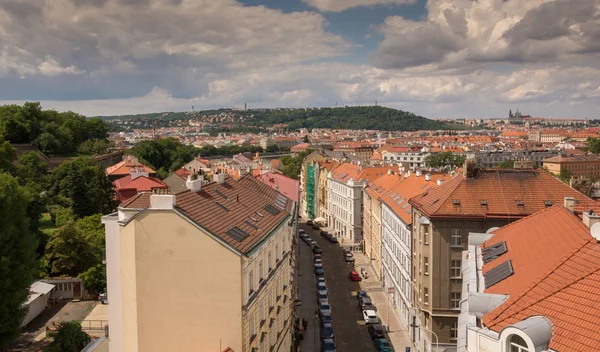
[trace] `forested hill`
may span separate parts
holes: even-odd
[[[164,125],[167,121],[182,120],[198,120],[202,122],[217,125],[225,125],[232,124],[238,127],[270,127],[276,124],[288,124],[290,129],[307,128],[361,129],[399,131],[433,130],[456,129],[460,127],[442,122],[428,119],[405,111],[379,106],[368,106],[366,107],[313,108],[283,109],[254,109],[244,110],[226,109],[186,112],[178,112],[115,116],[100,116],[104,119],[109,120],[135,119],[142,122],[152,119],[160,120]]]

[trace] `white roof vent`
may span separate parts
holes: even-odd
[[[590,230],[592,237],[595,238],[600,244],[600,223],[595,223],[591,226]]]

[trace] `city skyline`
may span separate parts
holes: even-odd
[[[381,105],[410,111],[429,118],[480,118],[507,117],[509,109],[546,117],[596,118],[594,111],[600,99],[600,40],[600,5],[594,0],[569,1],[435,0],[293,0],[289,1],[255,0],[192,1],[188,0],[48,0],[35,3],[12,0],[0,3],[0,83],[0,104],[40,101],[45,108],[74,111],[91,116],[156,112],[243,106],[272,108],[359,105]]]

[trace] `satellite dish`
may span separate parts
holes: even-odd
[[[600,241],[600,223],[596,223],[591,226],[590,231],[591,235],[598,241]]]
[[[494,232],[499,229],[501,228],[499,227],[493,227],[489,229],[486,232],[486,234],[490,234]]]

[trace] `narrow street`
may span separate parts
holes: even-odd
[[[335,339],[338,351],[351,352],[367,352],[376,350],[365,326],[355,293],[361,288],[358,283],[349,280],[348,275],[354,266],[345,262],[342,248],[337,244],[328,243],[318,232],[302,222],[299,227],[304,229],[310,237],[318,243],[322,250],[322,259],[332,312]],[[308,320],[308,330],[301,344],[301,352],[320,351],[320,343],[319,320],[315,319],[316,301],[316,281],[314,273],[314,261],[311,248],[300,239],[300,265],[301,277],[300,285],[302,304],[300,317]]]

